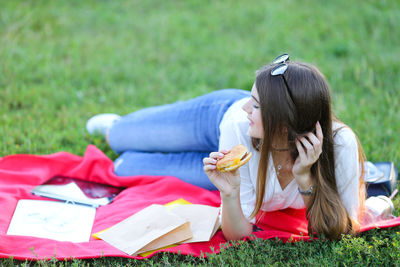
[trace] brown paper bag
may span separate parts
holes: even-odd
[[[188,221],[169,211],[164,206],[154,204],[138,212],[103,232],[99,234],[99,237],[108,243],[117,248],[130,255],[135,255],[141,252],[152,250],[186,240],[192,237],[192,235]]]
[[[195,204],[190,205],[179,205],[175,206],[170,210],[174,213],[190,222],[190,226],[193,234],[193,237],[189,239],[182,242],[183,243],[200,242],[204,242],[209,241],[218,229],[220,225],[219,220],[219,208],[205,205]]]

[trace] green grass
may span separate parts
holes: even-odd
[[[92,115],[103,112],[127,113],[144,107],[183,100],[222,88],[251,88],[256,70],[282,52],[290,52],[292,59],[315,63],[326,76],[331,86],[336,114],[358,134],[367,156],[372,161],[393,161],[400,168],[400,105],[400,31],[397,25],[400,20],[400,2],[396,0],[334,1],[305,0],[259,1],[207,1],[201,0],[179,1],[76,1],[34,1],[0,0],[0,156],[19,153],[44,154],[65,151],[82,155],[87,145],[93,143],[113,159],[117,156],[97,137],[90,137],[85,131],[85,123]],[[284,244],[275,240],[249,242],[203,259],[171,254],[160,254],[146,261],[134,261],[121,258],[110,258],[87,261],[76,260],[69,262],[38,262],[42,266],[91,264],[118,266],[127,264],[166,265],[252,265],[257,264],[280,265],[399,265],[400,237],[398,228],[372,231],[355,238],[334,242],[320,241],[309,243]],[[0,261],[1,265],[32,264],[8,259]],[[395,214],[399,214],[400,196],[395,201]]]

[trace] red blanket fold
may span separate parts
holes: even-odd
[[[117,196],[111,204],[98,208],[93,226],[92,233],[102,230],[109,227],[151,204],[164,204],[182,198],[192,203],[219,206],[220,200],[218,192],[206,190],[186,183],[174,177],[142,176],[120,177],[113,174],[113,163],[98,149],[94,145],[89,145],[83,157],[64,152],[41,156],[33,155],[12,155],[0,159],[0,206],[2,211],[0,215],[0,257],[6,258],[12,256],[16,259],[31,259],[36,260],[53,257],[62,260],[66,258],[96,258],[104,256],[128,257],[140,259],[140,256],[132,257],[115,248],[103,241],[92,238],[89,242],[80,243],[62,242],[47,239],[24,236],[16,236],[6,235],[7,230],[17,203],[19,199],[44,199],[33,195],[30,192],[34,187],[57,175],[67,176],[128,188]],[[265,238],[273,238],[277,237],[285,241],[291,238],[295,240],[302,239],[308,239],[307,232],[307,223],[304,210],[287,209],[280,211],[264,213],[258,225],[264,230],[253,233],[256,237]],[[185,244],[163,250],[170,252],[196,256],[205,255],[205,253],[219,253],[220,245],[226,242],[220,230],[209,242]],[[363,227],[363,231],[378,227],[382,228],[400,225],[400,218],[382,222],[378,225],[371,225]]]

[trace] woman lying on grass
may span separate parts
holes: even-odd
[[[365,198],[362,167],[363,153],[357,138],[351,129],[333,116],[331,109],[330,88],[325,78],[317,68],[309,64],[289,61],[289,56],[285,54],[275,59],[273,63],[259,70],[251,92],[233,89],[220,90],[188,101],[144,109],[122,117],[112,114],[100,114],[90,119],[87,124],[89,133],[100,132],[105,134],[112,149],[121,155],[115,162],[115,173],[119,175],[171,175],[207,189],[219,189],[222,202],[221,229],[228,240],[240,239],[251,234],[257,215],[260,211],[269,211],[291,208],[299,209],[306,208],[310,233],[322,234],[331,239],[339,238],[344,233],[354,234],[359,227],[360,212]],[[238,170],[221,173],[215,165],[236,144],[244,144],[253,155],[249,162]]]

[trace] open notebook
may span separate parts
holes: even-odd
[[[64,201],[96,207],[109,204],[124,188],[115,187],[108,185],[87,181],[75,178],[57,176],[52,178],[45,183],[34,188],[31,192],[36,195]]]

